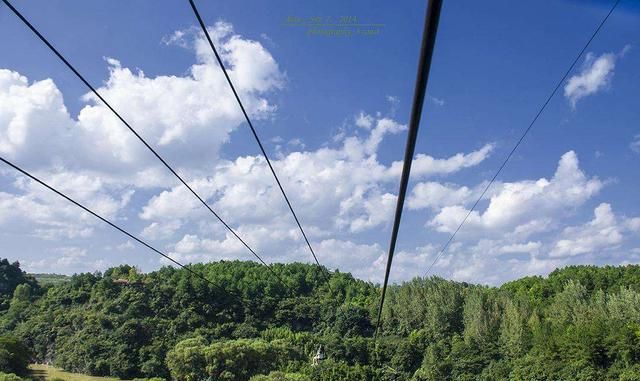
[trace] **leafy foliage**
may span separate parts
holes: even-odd
[[[0,381],[27,381],[27,379],[19,377],[19,376],[13,373],[8,373],[0,372]]]
[[[374,343],[373,327],[379,290],[375,285],[338,272],[331,273],[330,289],[325,283],[319,267],[294,263],[275,266],[285,284],[280,284],[267,269],[251,262],[222,262],[192,265],[192,269],[206,275],[217,287],[191,276],[187,271],[167,267],[144,275],[131,266],[121,266],[96,274],[78,274],[42,288],[15,265],[2,260],[4,274],[12,274],[11,294],[0,318],[0,327],[18,338],[39,362],[51,362],[69,371],[129,379],[159,377],[181,381],[219,380],[260,381],[357,380],[506,380],[637,380],[640,373],[640,266],[606,267],[576,266],[554,271],[547,278],[527,277],[495,288],[448,281],[438,278],[416,279],[390,288],[383,314],[381,337]],[[328,359],[313,367],[310,358],[322,344]]]
[[[14,292],[18,285],[25,284],[29,285],[32,290],[38,290],[39,288],[35,279],[22,271],[18,262],[11,263],[6,259],[0,259],[0,313],[4,310],[8,309],[10,300],[13,296]]]
[[[26,375],[28,371],[27,368],[30,358],[30,353],[24,344],[15,338],[7,336],[0,336],[0,372],[5,372],[11,374]],[[5,375],[6,379],[12,376]]]

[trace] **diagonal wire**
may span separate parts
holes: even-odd
[[[2,0],[25,25],[71,70],[91,91],[94,95],[100,99],[103,103],[146,147],[200,202],[203,205],[224,225],[226,229],[230,232],[254,255],[261,263],[269,268],[269,271],[283,283],[279,275],[240,237],[238,233],[219,216],[204,200],[160,155],[155,149],[150,146],[147,142],[102,96],[68,60],[39,32],[8,0]]]
[[[212,40],[204,22],[193,0],[189,0],[190,5],[211,48],[215,56],[237,101],[251,131],[259,147],[280,190],[288,207],[291,212],[300,231],[317,265],[322,269],[322,267],[316,255],[297,215],[294,210],[292,205],[275,171],[264,147],[254,127],[232,82],[224,64]],[[321,271],[328,285],[329,285],[329,280],[325,272]]]
[[[226,294],[232,295],[238,299],[243,305],[244,303],[240,297],[240,296],[228,290],[213,282],[199,272],[195,271],[188,266],[184,265],[148,243],[141,239],[97,213],[72,198],[61,191],[51,186],[39,178],[6,159],[0,156],[0,161],[46,188],[59,196],[105,223],[120,232],[139,243],[193,275],[203,280],[216,288],[220,291]]]
[[[413,100],[406,146],[403,162],[403,168],[401,176],[394,221],[389,248],[384,280],[378,311],[374,338],[377,338],[380,327],[384,303],[394,254],[401,220],[404,202],[411,170],[417,137],[427,86],[438,26],[442,4],[443,0],[429,0],[427,5],[420,52]]]
[[[599,32],[620,2],[620,0],[616,0],[609,11],[599,24],[566,71],[539,109],[530,123],[491,179],[464,218],[443,246],[425,273],[426,278],[437,262],[445,253],[448,248],[471,214],[476,208],[498,176],[521,144],[558,90],[564,82],[586,50]]]

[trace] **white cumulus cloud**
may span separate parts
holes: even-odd
[[[565,228],[560,239],[555,244],[550,254],[553,257],[573,256],[591,253],[598,253],[605,250],[614,249],[623,242],[625,233],[630,231],[637,230],[636,225],[640,225],[640,218],[629,219],[625,218],[622,219],[614,215],[610,204],[603,203],[594,209],[594,218],[586,224],[579,226]]]
[[[559,161],[555,174],[551,179],[541,178],[535,181],[529,180],[500,184],[490,197],[488,207],[483,211],[474,210],[469,217],[465,226],[465,231],[473,231],[484,234],[499,234],[512,233],[518,230],[530,233],[531,226],[546,227],[544,220],[561,215],[565,211],[580,205],[600,191],[605,184],[596,177],[589,178],[579,167],[579,162],[576,153],[571,151],[564,154]],[[460,205],[444,207],[428,224],[441,232],[452,233],[468,212],[466,208]]]
[[[596,93],[608,87],[614,74],[615,65],[618,55],[614,53],[607,53],[597,56],[590,52],[586,56],[582,69],[579,73],[569,78],[564,88],[564,94],[574,108],[579,99]]]

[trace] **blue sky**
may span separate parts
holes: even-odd
[[[221,49],[241,93],[317,251],[321,263],[378,282],[382,280],[399,172],[393,162],[402,159],[424,14],[424,2],[339,1],[201,2],[199,9]],[[638,111],[640,6],[623,0],[548,108],[434,272],[447,278],[495,284],[527,274],[543,274],[569,264],[636,264],[640,256],[640,206],[637,195],[640,178],[640,115]],[[16,6],[125,116],[268,261],[307,261],[311,260],[221,74],[203,41],[187,1],[161,4],[145,1],[131,3],[63,1],[16,2]],[[443,8],[413,172],[392,275],[394,282],[421,275],[471,204],[611,5],[609,1],[497,2],[451,1]],[[155,161],[101,105],[86,97],[86,89],[3,4],[0,15],[0,154],[48,180],[184,262],[250,257]],[[0,171],[0,256],[20,261],[28,271],[68,273],[99,270],[121,263],[131,263],[152,271],[164,262],[3,167]],[[383,24],[375,36],[310,36],[306,27],[285,25],[288,18],[355,16],[359,23]]]

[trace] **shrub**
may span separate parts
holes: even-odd
[[[13,373],[4,373],[0,372],[0,381],[25,381],[24,379],[20,377]]]
[[[27,367],[29,363],[30,355],[28,350],[18,339],[8,336],[0,336],[0,368],[2,371],[19,375],[26,375],[28,371]]]

